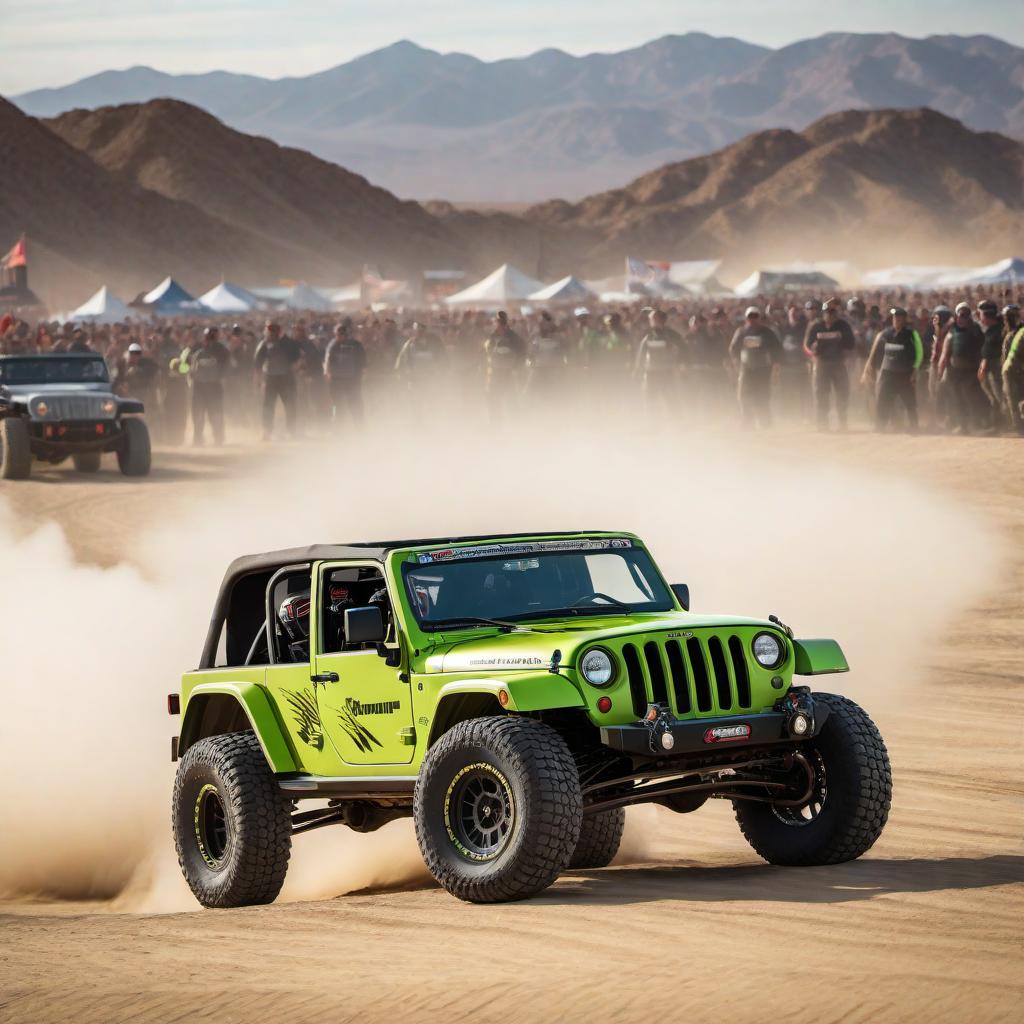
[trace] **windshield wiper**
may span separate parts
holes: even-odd
[[[461,616],[453,618],[438,620],[425,620],[424,624],[434,627],[456,627],[460,625],[487,625],[496,627],[505,632],[510,632],[517,629],[529,630],[529,627],[523,626],[517,623],[474,616]]]
[[[573,612],[610,609],[616,609],[631,614],[634,610],[631,606],[608,596],[609,595],[603,594],[598,594],[588,595],[571,605],[569,610]],[[606,603],[602,604],[593,603],[588,605],[580,605],[578,601],[589,600],[594,597],[598,597]]]

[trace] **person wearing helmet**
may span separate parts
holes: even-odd
[[[916,434],[918,427],[918,418],[915,383],[915,376],[923,363],[924,353],[923,345],[919,332],[909,325],[907,311],[901,307],[892,307],[890,311],[891,325],[878,332],[868,357],[861,379],[863,384],[868,384],[870,378],[876,375],[875,430],[881,432],[887,428],[895,402],[899,400],[906,411],[909,431]]]
[[[1002,311],[1007,326],[1003,339],[1001,357],[1001,369],[1004,394],[1011,425],[1018,435],[1024,437],[1024,325],[1021,321],[1019,308],[1011,303]]]
[[[491,332],[484,341],[485,372],[485,393],[490,416],[496,421],[502,420],[513,405],[521,387],[526,358],[526,346],[520,335],[511,327],[507,312],[501,309],[493,319]]]
[[[744,427],[749,428],[756,426],[766,428],[771,426],[771,391],[772,371],[780,356],[781,344],[775,332],[762,322],[761,311],[754,305],[745,310],[744,324],[735,331],[729,347],[729,356],[739,367],[737,395]]]
[[[204,442],[204,424],[209,421],[215,444],[220,445],[224,443],[224,394],[223,385],[229,361],[228,351],[219,340],[218,327],[212,326],[204,329],[200,344],[192,349],[189,360],[189,378],[191,390],[191,412],[193,428],[193,446],[201,446]]]
[[[363,345],[355,336],[351,317],[345,317],[335,329],[334,336],[326,348],[323,364],[323,369],[328,388],[331,418],[336,425],[349,417],[356,424],[362,423],[364,412],[362,394],[363,375],[366,367],[366,353]]]
[[[836,415],[840,431],[846,429],[849,399],[849,377],[846,360],[856,347],[855,335],[849,323],[839,316],[837,299],[829,299],[821,306],[821,316],[808,325],[804,341],[804,351],[812,361],[812,388],[818,430],[828,430],[830,415],[830,398],[834,397]]]
[[[983,340],[978,377],[983,392],[989,403],[991,421],[990,432],[999,433],[1006,418],[1004,406],[1001,366],[1001,355],[1003,336],[1005,325],[996,303],[989,298],[979,303],[977,307],[983,333]]]
[[[677,409],[679,398],[679,375],[682,364],[684,348],[681,336],[672,328],[667,326],[667,314],[662,309],[653,309],[648,316],[649,326],[638,347],[634,364],[634,375],[639,381],[644,402],[648,412],[656,416],[662,413],[672,415]]]
[[[948,385],[951,418],[955,434],[971,433],[972,429],[983,430],[989,429],[991,424],[991,407],[981,387],[978,377],[984,340],[983,332],[973,318],[970,304],[961,301],[957,306],[943,338],[942,351],[938,366],[939,375]]]

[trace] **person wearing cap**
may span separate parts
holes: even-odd
[[[521,387],[526,358],[526,345],[522,338],[510,325],[507,312],[500,309],[493,319],[491,332],[484,341],[485,375],[485,390],[489,415],[496,421],[502,420],[509,409],[514,403]]]
[[[128,346],[125,355],[117,361],[113,376],[113,390],[118,395],[137,399],[143,402],[147,420],[155,434],[160,428],[160,413],[157,389],[159,374],[158,364],[144,352],[142,345],[135,339]]]
[[[439,335],[430,329],[424,320],[416,320],[411,325],[411,333],[402,346],[395,360],[395,372],[411,392],[422,384],[432,385],[437,383],[448,367],[448,353]]]
[[[979,313],[983,335],[983,340],[978,377],[982,390],[990,405],[991,432],[997,433],[1001,430],[1005,417],[1001,367],[1001,354],[1005,324],[996,303],[989,298],[979,303],[977,308]]]
[[[782,330],[781,339],[782,350],[779,365],[779,382],[780,401],[783,408],[803,423],[807,420],[809,401],[809,361],[803,347],[808,325],[807,309],[815,310],[816,306],[813,302],[807,302],[802,309],[794,303],[788,308],[786,324]]]
[[[679,403],[679,373],[683,362],[684,346],[681,335],[667,324],[667,313],[660,309],[652,309],[648,317],[649,328],[642,338],[636,352],[633,373],[640,383],[642,396],[648,411],[656,415],[661,412],[671,415],[676,411]]]
[[[915,378],[924,360],[924,348],[919,332],[909,325],[907,311],[901,307],[892,307],[890,311],[891,323],[877,334],[860,379],[865,386],[876,374],[875,430],[881,432],[887,428],[895,402],[899,399],[906,412],[909,432],[916,433],[918,429],[918,417]]]
[[[762,322],[761,311],[755,306],[748,306],[745,312],[744,323],[735,331],[729,347],[729,355],[739,367],[737,394],[743,425],[748,428],[756,426],[766,428],[771,426],[771,389],[772,371],[781,354],[781,344],[775,332]]]
[[[189,361],[189,382],[191,390],[191,413],[193,433],[193,446],[203,446],[205,425],[209,421],[215,445],[224,444],[224,381],[230,358],[227,349],[219,340],[219,329],[213,325],[204,329],[199,344],[192,349]]]
[[[849,375],[845,359],[856,350],[856,339],[850,324],[838,315],[839,301],[833,298],[822,304],[820,317],[809,324],[804,339],[804,351],[812,361],[812,388],[818,430],[828,430],[830,415],[830,400],[833,395],[839,430],[846,430],[849,399]],[[849,300],[854,303],[860,300]]]
[[[328,388],[332,422],[338,424],[349,418],[357,425],[363,422],[364,410],[362,394],[363,380],[367,360],[364,346],[355,335],[352,318],[346,317],[335,327],[334,336],[327,346],[324,356],[323,369]]]
[[[1012,427],[1018,435],[1024,437],[1024,326],[1021,322],[1018,306],[1012,304],[1003,309],[1004,319],[1008,325],[1003,340],[1001,358],[1002,383],[1008,414]]]
[[[262,437],[265,442],[272,438],[277,402],[283,406],[287,432],[293,437],[297,435],[297,389],[295,371],[296,365],[302,357],[300,349],[287,334],[283,334],[279,322],[267,320],[264,335],[254,352],[253,363],[254,372],[262,378]]]
[[[555,397],[564,383],[569,360],[569,346],[550,313],[546,310],[541,312],[534,332],[529,342],[527,352],[527,372],[526,391],[533,398]]]
[[[948,384],[951,419],[954,434],[970,433],[972,429],[987,430],[991,425],[991,405],[982,390],[978,377],[984,339],[983,331],[973,319],[970,304],[961,301],[955,308],[954,316],[942,338],[942,350],[938,365],[939,377]]]

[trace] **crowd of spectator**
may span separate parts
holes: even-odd
[[[28,322],[9,315],[0,320],[0,353],[94,351],[106,357],[117,392],[144,400],[153,435],[165,444],[221,442],[230,437],[311,434],[362,421],[369,394],[375,410],[413,406],[456,393],[466,408],[499,420],[525,410],[528,399],[555,404],[571,382],[574,396],[592,394],[647,421],[695,425],[729,415],[748,427],[767,427],[779,420],[842,431],[853,421],[886,430],[1022,435],[1021,402],[1024,397],[1024,336],[1016,291],[974,292],[877,294],[869,296],[760,296],[753,299],[703,299],[547,310],[524,308],[495,312],[406,310],[328,315],[278,312],[228,321],[182,318],[109,324]]]

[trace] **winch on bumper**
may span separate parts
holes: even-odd
[[[741,716],[733,715],[720,717],[683,720],[676,719],[666,705],[650,704],[643,719],[633,724],[604,727],[600,730],[601,742],[612,749],[638,756],[690,755],[732,746],[759,746],[810,739],[819,733],[829,713],[827,705],[815,704],[808,687],[796,687],[775,703],[772,711]]]

